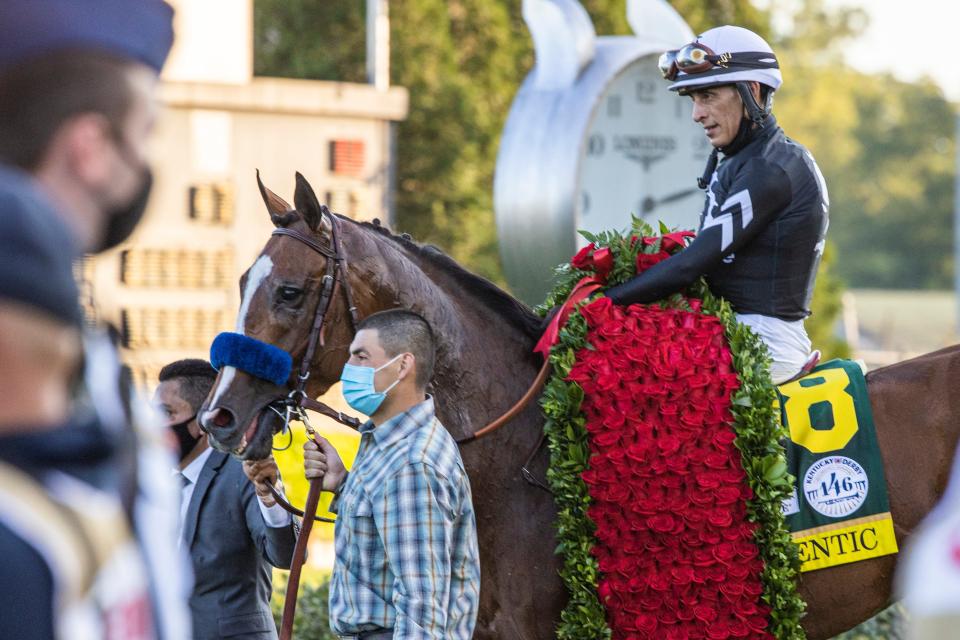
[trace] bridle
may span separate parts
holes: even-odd
[[[278,227],[272,232],[272,236],[283,236],[295,239],[326,258],[325,273],[321,281],[321,290],[305,353],[301,359],[295,387],[283,401],[285,406],[284,429],[290,429],[290,420],[295,419],[303,423],[310,437],[315,439],[316,433],[310,424],[306,411],[315,411],[355,429],[361,427],[361,421],[312,398],[305,391],[310,375],[310,365],[318,347],[325,346],[324,324],[337,293],[342,288],[353,332],[360,322],[346,273],[348,257],[341,241],[341,221],[325,206],[321,206],[321,218],[326,217],[330,222],[330,247],[326,246],[307,234],[285,227]],[[332,519],[315,517],[322,482],[312,479],[303,512],[291,506],[271,485],[270,489],[275,500],[286,510],[303,517],[301,533],[298,537],[291,566],[281,627],[280,640],[288,640],[291,636],[301,569],[305,556],[306,544],[314,519],[332,523]],[[503,415],[472,434],[457,440],[457,444],[466,444],[497,430],[518,414],[540,392],[549,372],[549,364],[546,360],[532,385],[520,400]],[[524,479],[545,489],[542,484],[534,480],[527,467],[544,442],[542,435],[537,445],[521,469]]]
[[[326,247],[311,237],[297,230],[284,227],[276,228],[271,234],[275,236],[285,236],[293,238],[309,247],[326,258],[326,269],[321,281],[321,291],[304,356],[301,360],[295,388],[286,399],[289,417],[291,411],[296,413],[302,418],[306,409],[316,411],[355,429],[361,425],[359,419],[345,415],[323,403],[310,398],[306,392],[306,385],[310,375],[310,365],[318,346],[325,346],[324,324],[338,289],[342,287],[347,305],[351,327],[355,331],[359,321],[348,279],[344,276],[347,264],[347,255],[341,243],[340,220],[325,207],[321,206],[321,215],[326,215],[331,224],[331,248]]]
[[[350,321],[354,330],[358,323],[357,312],[345,271],[347,263],[347,256],[340,240],[340,222],[324,205],[321,209],[321,216],[327,216],[331,225],[331,248],[326,247],[311,237],[296,230],[283,227],[276,228],[271,235],[294,238],[327,258],[325,273],[321,281],[321,291],[307,345],[297,376],[296,388],[285,399],[286,413],[284,428],[290,429],[289,421],[295,416],[303,423],[312,439],[316,434],[308,420],[306,410],[314,410],[355,429],[360,426],[360,421],[309,397],[305,389],[310,376],[310,365],[318,346],[324,346],[324,325],[337,290],[342,286],[347,304]],[[280,640],[287,640],[291,638],[301,570],[305,558],[306,546],[316,513],[322,482],[312,478],[303,514],[302,528],[296,543],[288,581],[281,626]],[[270,486],[275,499],[289,511],[298,512]]]
[[[290,237],[304,244],[326,258],[326,270],[321,282],[321,292],[304,355],[300,362],[296,386],[283,402],[287,409],[284,428],[288,428],[290,419],[295,417],[303,422],[312,436],[306,410],[315,411],[354,429],[361,427],[361,421],[312,398],[306,392],[306,384],[310,377],[310,366],[318,346],[325,346],[324,335],[324,324],[338,290],[343,289],[352,329],[355,333],[360,320],[346,273],[348,257],[341,241],[341,221],[322,204],[320,213],[330,221],[330,248],[305,233],[285,227],[277,227],[271,235]],[[466,444],[495,431],[515,417],[537,394],[542,387],[549,372],[549,365],[545,362],[527,392],[508,411],[472,434],[456,439],[457,444]]]

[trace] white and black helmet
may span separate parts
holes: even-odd
[[[743,96],[752,119],[761,118],[768,114],[772,105],[771,94],[782,86],[782,77],[776,57],[771,47],[763,38],[751,31],[741,27],[727,25],[711,29],[698,36],[694,41],[680,49],[666,52],[660,58],[659,65],[661,72],[666,79],[674,81],[669,89],[684,94],[693,89],[713,85],[736,84]],[[770,88],[765,93],[767,97],[763,106],[757,104],[747,90],[747,83],[754,81]]]

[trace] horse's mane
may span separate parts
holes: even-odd
[[[420,244],[414,241],[406,234],[396,235],[376,220],[372,222],[352,220],[341,215],[341,218],[373,232],[397,244],[407,253],[432,265],[448,275],[468,293],[475,297],[490,309],[508,321],[533,340],[538,339],[542,332],[542,319],[522,303],[487,279],[472,273],[459,264],[434,245]]]

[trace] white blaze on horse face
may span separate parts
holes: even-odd
[[[241,305],[237,318],[236,333],[245,334],[245,318],[249,310],[251,302],[260,286],[272,270],[273,264],[272,259],[265,255],[259,257],[249,271],[242,296]],[[219,382],[209,406],[218,408],[220,398],[228,391],[236,374],[236,369],[231,366],[225,366],[222,371]]]
[[[259,257],[249,271],[241,302],[241,306],[238,315],[236,327],[236,333],[244,334],[245,324],[245,317],[249,310],[251,302],[255,295],[259,287],[272,270],[273,262],[269,256],[264,255]]]
[[[219,384],[211,401],[209,407],[214,408],[218,407],[221,396],[229,389],[231,385],[236,372],[236,368],[231,366],[227,366],[222,369],[222,372]]]

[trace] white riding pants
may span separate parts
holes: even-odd
[[[757,314],[735,314],[738,321],[749,326],[765,343],[772,359],[770,367],[771,376],[775,385],[785,382],[799,373],[811,353],[811,342],[806,332],[803,320],[787,321],[774,317]]]

